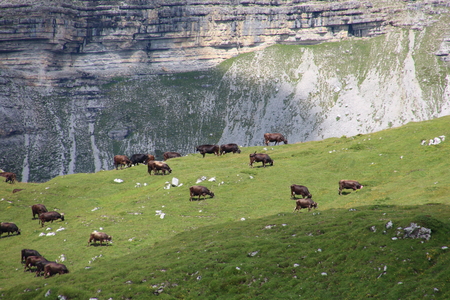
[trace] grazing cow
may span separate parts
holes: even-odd
[[[90,236],[88,243],[88,247],[90,244],[92,240],[95,244],[96,241],[100,241],[100,245],[102,245],[103,241],[112,241],[112,236],[110,236],[103,232],[99,232],[95,231],[91,233]]]
[[[166,175],[166,171],[170,174],[172,171],[170,167],[164,162],[160,161],[154,161],[154,160],[148,162],[148,172],[150,176],[152,171],[153,171],[155,175],[161,171],[162,171],[162,175]]]
[[[55,274],[59,274],[61,275],[69,272],[67,268],[64,264],[54,263],[50,262],[44,266],[44,278],[47,278]]]
[[[52,263],[57,263],[54,261],[39,261],[37,262],[36,263],[36,277],[41,276],[42,272],[44,272],[44,269],[46,265]]]
[[[145,154],[133,154],[130,159],[131,163],[131,164],[135,165],[139,165],[139,163],[146,164],[149,158],[149,155]]]
[[[9,237],[10,233],[13,234],[15,231],[16,233],[16,235],[20,235],[20,230],[17,226],[16,224],[9,222],[1,222],[0,227],[0,237],[5,231],[5,233],[7,232]]]
[[[181,157],[181,154],[176,152],[165,152],[163,153],[164,161],[165,161],[171,158]]]
[[[343,189],[353,189],[354,191],[358,189],[362,189],[364,187],[358,181],[352,180],[340,180],[339,183],[339,195],[341,195]]]
[[[6,178],[5,182],[9,182],[8,181],[12,184],[16,181],[16,174],[11,172],[0,172],[0,176],[4,177]]]
[[[250,159],[250,166],[253,167],[253,163],[256,162],[262,162],[263,166],[264,168],[266,164],[271,164],[269,165],[273,166],[273,161],[269,156],[269,155],[261,153],[256,153],[256,150],[255,153],[249,155]]]
[[[219,152],[220,148],[218,145],[201,145],[196,148],[196,151],[199,151],[203,156],[204,159],[205,155],[206,154],[214,154],[218,156],[219,156]]]
[[[189,188],[190,192],[190,201],[192,201],[193,196],[198,196],[198,200],[200,200],[200,197],[203,196],[205,200],[206,199],[206,195],[208,195],[212,198],[214,197],[214,193],[212,192],[207,188],[203,186],[197,185],[196,186],[192,186]]]
[[[37,262],[46,261],[47,261],[44,257],[40,256],[28,256],[26,259],[25,265],[24,267],[24,271],[27,271],[27,268],[30,272],[31,271],[31,267],[36,266]]]
[[[114,158],[114,165],[116,170],[117,170],[119,165],[121,166],[121,169],[123,169],[123,166],[130,167],[132,163],[131,162],[131,161],[127,156],[123,155],[115,155]]]
[[[278,133],[265,133],[264,136],[264,141],[266,146],[270,145],[269,144],[269,142],[275,142],[274,146],[275,145],[277,145],[279,143],[284,142],[284,144],[288,144],[288,142],[287,140],[282,134]]]
[[[22,249],[21,252],[21,262],[25,262],[27,257],[32,256],[41,256],[38,251],[30,249]]]
[[[297,199],[295,197],[295,195],[301,195],[303,199],[304,198],[312,198],[312,193],[311,195],[307,187],[305,186],[293,184],[290,188],[291,188],[291,194],[293,199]]]
[[[39,217],[41,213],[48,212],[48,211],[44,205],[42,204],[36,204],[31,206],[32,209],[33,219],[35,219],[35,215],[39,215],[37,216]]]
[[[49,212],[45,212],[39,215],[39,219],[42,226],[43,227],[45,222],[52,222],[52,224],[54,220],[61,219],[61,221],[64,221],[64,214],[61,214],[55,211],[51,211]]]
[[[308,212],[309,210],[310,212],[311,208],[317,208],[318,206],[319,205],[310,198],[306,198],[304,199],[297,199],[296,202],[296,207],[295,207],[293,212],[298,211],[303,208],[308,208]]]
[[[229,143],[231,144],[225,144],[220,146],[220,155],[221,155],[232,152],[233,154],[237,153],[241,153],[241,151],[238,145],[233,143]]]

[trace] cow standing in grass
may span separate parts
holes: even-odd
[[[148,172],[150,176],[151,174],[152,170],[155,175],[161,171],[163,176],[164,175],[165,175],[167,171],[169,174],[173,171],[172,170],[165,162],[160,161],[156,161],[152,160],[154,161],[149,161],[147,165],[148,167]]]
[[[309,198],[305,198],[307,199],[297,199],[296,202],[296,207],[295,207],[293,212],[297,211],[295,210],[299,211],[303,208],[308,209],[309,212],[311,209],[312,208],[317,208],[318,204],[311,199]]]
[[[312,198],[312,194],[311,194],[306,186],[293,184],[290,188],[291,188],[291,195],[293,199],[296,199],[295,195],[301,195],[303,199],[304,198]]]
[[[21,252],[21,261],[22,263],[25,262],[27,257],[32,256],[41,256],[38,251],[31,249],[22,249]]]
[[[38,218],[42,213],[49,212],[43,204],[35,204],[31,207],[32,209],[33,219],[35,219],[35,216],[38,215]]]
[[[262,162],[264,168],[266,165],[267,164],[271,164],[269,165],[273,166],[273,161],[269,156],[269,155],[261,153],[256,153],[256,150],[255,153],[249,155],[250,159],[250,166],[253,167],[253,163],[256,162]]]
[[[0,225],[0,236],[4,233],[8,233],[8,235],[16,233],[16,235],[20,235],[21,234],[20,230],[17,226],[16,224],[9,222],[2,222]]]
[[[54,263],[49,263],[44,266],[44,278],[47,278],[53,275],[58,274],[63,275],[61,274],[69,273],[69,272],[67,268],[64,264]]]
[[[52,224],[54,220],[61,219],[61,221],[64,221],[64,214],[61,214],[55,211],[51,211],[49,212],[45,212],[39,215],[39,219],[42,226],[43,227],[45,222],[52,222]]]
[[[111,242],[112,240],[112,236],[105,234],[107,233],[94,231],[90,235],[90,237],[88,242],[88,246],[90,245],[93,240],[94,244],[95,242],[99,241],[101,246],[104,241],[108,241]]]
[[[269,142],[275,142],[274,146],[275,145],[277,145],[279,143],[284,142],[284,144],[288,144],[288,142],[287,140],[282,134],[278,133],[265,133],[264,136],[264,142],[267,147],[269,144]]]
[[[117,171],[119,164],[121,167],[122,170],[124,166],[126,167],[130,167],[132,164],[131,160],[126,156],[124,155],[115,155],[114,158],[114,166]]]
[[[212,198],[214,197],[214,193],[212,192],[207,188],[203,186],[197,185],[196,186],[192,186],[188,189],[190,189],[190,200],[191,202],[194,196],[198,196],[198,200],[200,200],[200,197],[203,196],[205,200],[206,199],[206,195],[208,195]]]
[[[218,156],[219,156],[220,148],[218,145],[201,145],[196,148],[196,151],[200,152],[200,155],[201,153],[204,159],[205,155],[206,154],[214,154]]]
[[[5,177],[5,182],[10,182],[12,184],[16,181],[16,177],[17,177],[15,173],[9,172],[0,172],[0,176]]]
[[[237,153],[241,153],[241,151],[238,145],[233,143],[229,143],[231,144],[224,144],[220,146],[220,155],[223,155],[227,153],[231,153],[232,152],[233,154]]]
[[[355,192],[357,189],[361,189],[364,187],[358,181],[352,180],[340,180],[339,183],[339,195],[341,195],[343,189],[353,189]]]

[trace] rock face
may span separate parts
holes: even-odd
[[[0,29],[2,67],[16,71],[35,85],[73,85],[73,78],[90,76],[189,71],[213,66],[227,58],[276,43],[301,44],[314,44],[319,42],[339,39],[348,36],[367,37],[383,33],[386,19],[386,10],[376,8],[368,1],[338,1],[334,2],[312,1],[237,1],[203,0],[195,1],[161,0],[97,1],[64,1],[4,0],[0,6],[3,16]]]
[[[355,1],[199,0],[195,1],[161,0],[91,1],[5,0],[0,3],[0,167],[18,174],[22,181],[44,181],[58,175],[111,169],[113,154],[153,153],[160,156],[165,151],[193,153],[197,144],[235,142],[245,146],[261,145],[263,132],[282,131],[291,143],[368,132],[400,125],[412,120],[424,120],[450,113],[447,60],[449,56],[448,1]]]

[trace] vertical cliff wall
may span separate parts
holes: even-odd
[[[94,172],[112,168],[112,157],[116,154],[152,153],[158,156],[165,151],[194,152],[197,144],[235,142],[245,146],[261,145],[263,132],[277,131],[285,133],[291,143],[369,132],[449,114],[448,40],[449,32],[448,1],[120,1],[20,1],[3,1],[0,22],[0,168],[17,173],[22,181],[45,181],[55,176],[77,172]]]

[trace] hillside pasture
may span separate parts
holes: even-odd
[[[285,145],[248,147],[239,154],[202,157],[197,153],[166,161],[174,172],[168,175],[149,175],[145,164],[120,170],[101,171],[94,174],[77,174],[60,176],[44,183],[0,183],[0,221],[17,223],[23,234],[16,236],[1,235],[0,242],[3,256],[0,262],[0,299],[38,299],[48,293],[55,299],[59,296],[69,299],[146,299],[157,296],[163,299],[212,299],[271,298],[275,294],[284,299],[309,297],[314,299],[335,298],[357,299],[364,297],[387,299],[449,298],[449,236],[450,230],[448,158],[450,153],[450,117],[430,121],[415,123],[370,134],[326,139],[321,141]],[[19,259],[23,248],[37,250],[49,260],[57,260],[66,265],[71,273],[45,279],[24,271]],[[296,203],[290,198],[290,184],[300,184],[308,187],[318,205],[317,209],[292,213]],[[46,223],[43,228],[32,218],[31,205],[39,203],[65,214],[65,220]],[[402,229],[416,223],[432,230],[431,239],[404,239]],[[196,184],[204,185],[215,193],[215,198],[189,202],[189,187]],[[111,244],[88,246],[89,235],[94,229],[114,236]],[[262,168],[259,163],[249,167],[249,154],[256,151],[269,154],[275,165]],[[365,187],[359,191],[344,190],[343,195],[338,196],[338,182],[342,179],[358,180]],[[437,145],[421,145],[421,141],[444,135],[449,138]],[[176,177],[181,185],[165,188]],[[385,227],[390,220],[395,225],[390,230]],[[16,188],[24,189],[16,194],[11,191]]]

